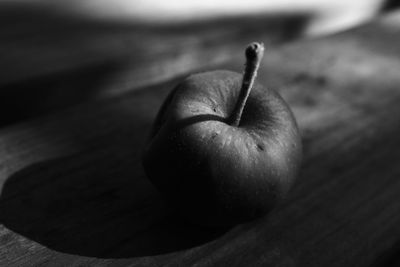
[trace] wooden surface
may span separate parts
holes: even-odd
[[[267,49],[259,78],[261,83],[276,88],[292,107],[302,132],[305,157],[299,179],[288,200],[265,218],[230,229],[209,230],[187,224],[168,209],[144,175],[140,160],[143,143],[156,112],[166,95],[186,73],[202,69],[227,68],[240,72],[243,65],[241,47],[251,39],[270,41],[268,34],[257,27],[242,37],[242,31],[233,30],[229,39],[219,38],[216,30],[212,45],[190,46],[189,50],[175,51],[180,56],[165,56],[163,63],[168,72],[144,71],[132,61],[116,70],[116,78],[102,83],[89,97],[55,98],[53,106],[47,106],[34,115],[26,115],[22,105],[8,114],[3,113],[4,121],[0,134],[0,266],[376,266],[398,266],[400,249],[400,116],[400,38],[400,26],[391,16],[344,33],[312,40],[303,40]],[[67,75],[75,66],[58,71],[63,78],[45,70],[49,63],[44,63],[37,68],[26,69],[12,76],[2,76],[6,96],[10,95],[10,88],[19,88],[19,93],[37,89],[53,76],[55,83],[48,83],[47,93],[54,85],[57,90],[74,90],[78,80]],[[177,31],[158,38],[184,37],[170,41],[179,43],[186,38],[188,33]],[[141,62],[153,61],[147,68],[156,68],[157,62],[150,49]],[[214,62],[201,61],[213,57],[222,50],[226,54]],[[203,35],[193,36],[197,43],[207,39]],[[180,58],[194,54],[201,56],[185,61]],[[114,42],[125,40],[124,36],[112,36]],[[19,114],[7,121],[7,115]],[[171,55],[172,50],[160,54]],[[28,107],[35,111],[36,104]]]
[[[300,34],[308,19],[307,15],[283,15],[230,18],[179,25],[154,25],[113,21],[99,21],[70,14],[61,14],[53,10],[26,5],[0,3],[0,69],[2,73],[0,80],[0,114],[8,114],[0,117],[0,125],[33,117],[99,97],[114,95],[153,84],[163,82],[192,71],[211,68],[228,61],[256,37],[261,38],[272,46],[294,38]]]

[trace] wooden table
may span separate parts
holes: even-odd
[[[288,42],[307,21],[303,18],[244,18],[181,26],[151,28],[140,25],[101,23],[56,15],[31,9],[23,11],[7,6],[9,17],[0,16],[0,23],[6,25],[0,45],[1,92],[0,169],[0,266],[399,266],[400,236],[400,34],[399,13],[390,15],[358,28],[331,36]],[[227,230],[211,230],[191,225],[177,218],[166,205],[144,175],[140,159],[143,143],[156,112],[167,93],[187,74],[206,69],[227,68],[241,72],[243,61],[242,48],[253,39],[267,42],[267,50],[259,77],[261,83],[276,88],[292,107],[302,132],[305,156],[298,181],[288,200],[265,218]]]

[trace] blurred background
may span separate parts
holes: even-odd
[[[346,1],[290,0],[269,1],[255,0],[226,0],[222,1],[200,0],[185,1],[173,0],[168,1],[152,0],[73,0],[69,1],[53,0],[14,0],[0,2],[0,95],[0,112],[8,116],[0,116],[0,124],[7,124],[104,95],[115,94],[152,83],[163,81],[175,76],[215,66],[234,58],[241,51],[248,41],[261,40],[271,47],[300,38],[312,38],[345,30],[363,23],[399,5],[396,1],[372,0]]]
[[[376,15],[381,10],[389,6],[388,1],[380,0],[349,1],[343,0],[334,1],[326,0],[303,0],[299,1],[293,0],[270,1],[256,0],[224,0],[220,1],[206,0],[179,1],[179,0],[164,1],[156,0],[139,0],[133,1],[123,0],[111,1],[102,0],[66,1],[51,1],[41,0],[41,4],[49,4],[59,8],[88,16],[106,19],[128,20],[135,21],[143,21],[149,23],[182,23],[195,20],[200,21],[220,17],[249,15],[260,14],[268,15],[277,14],[297,14],[301,13],[310,15],[313,19],[305,30],[304,34],[324,34],[345,29],[363,22]]]
[[[133,21],[159,24],[170,23],[184,23],[190,21],[200,21],[220,17],[262,14],[269,15],[277,13],[284,13],[289,14],[304,13],[313,17],[305,32],[307,34],[323,34],[345,29],[363,22],[374,16],[383,9],[387,9],[394,5],[395,1],[375,0],[352,1],[340,0],[335,1],[325,0],[303,0],[299,1],[293,0],[270,1],[256,0],[224,0],[220,1],[204,0],[179,1],[179,0],[162,1],[158,0],[117,0],[112,2],[104,0],[74,0],[70,1],[50,0],[19,0],[11,2],[30,3],[38,6],[45,6],[57,9],[62,12],[68,12],[101,19]]]

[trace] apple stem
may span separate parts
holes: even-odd
[[[255,42],[248,45],[245,51],[246,61],[245,68],[242,81],[242,85],[240,91],[238,99],[232,114],[231,115],[231,125],[237,127],[239,126],[243,111],[247,100],[256,78],[258,69],[264,53],[264,44]]]

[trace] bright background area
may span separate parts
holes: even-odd
[[[49,5],[54,5],[60,8],[70,10],[92,16],[110,19],[138,20],[156,23],[177,22],[191,20],[198,20],[215,17],[262,13],[306,13],[312,15],[314,19],[307,30],[307,34],[314,34],[329,33],[344,29],[361,23],[373,17],[383,4],[384,0],[268,0],[162,0],[72,0],[68,1],[60,0],[31,0],[30,2],[42,3]]]

